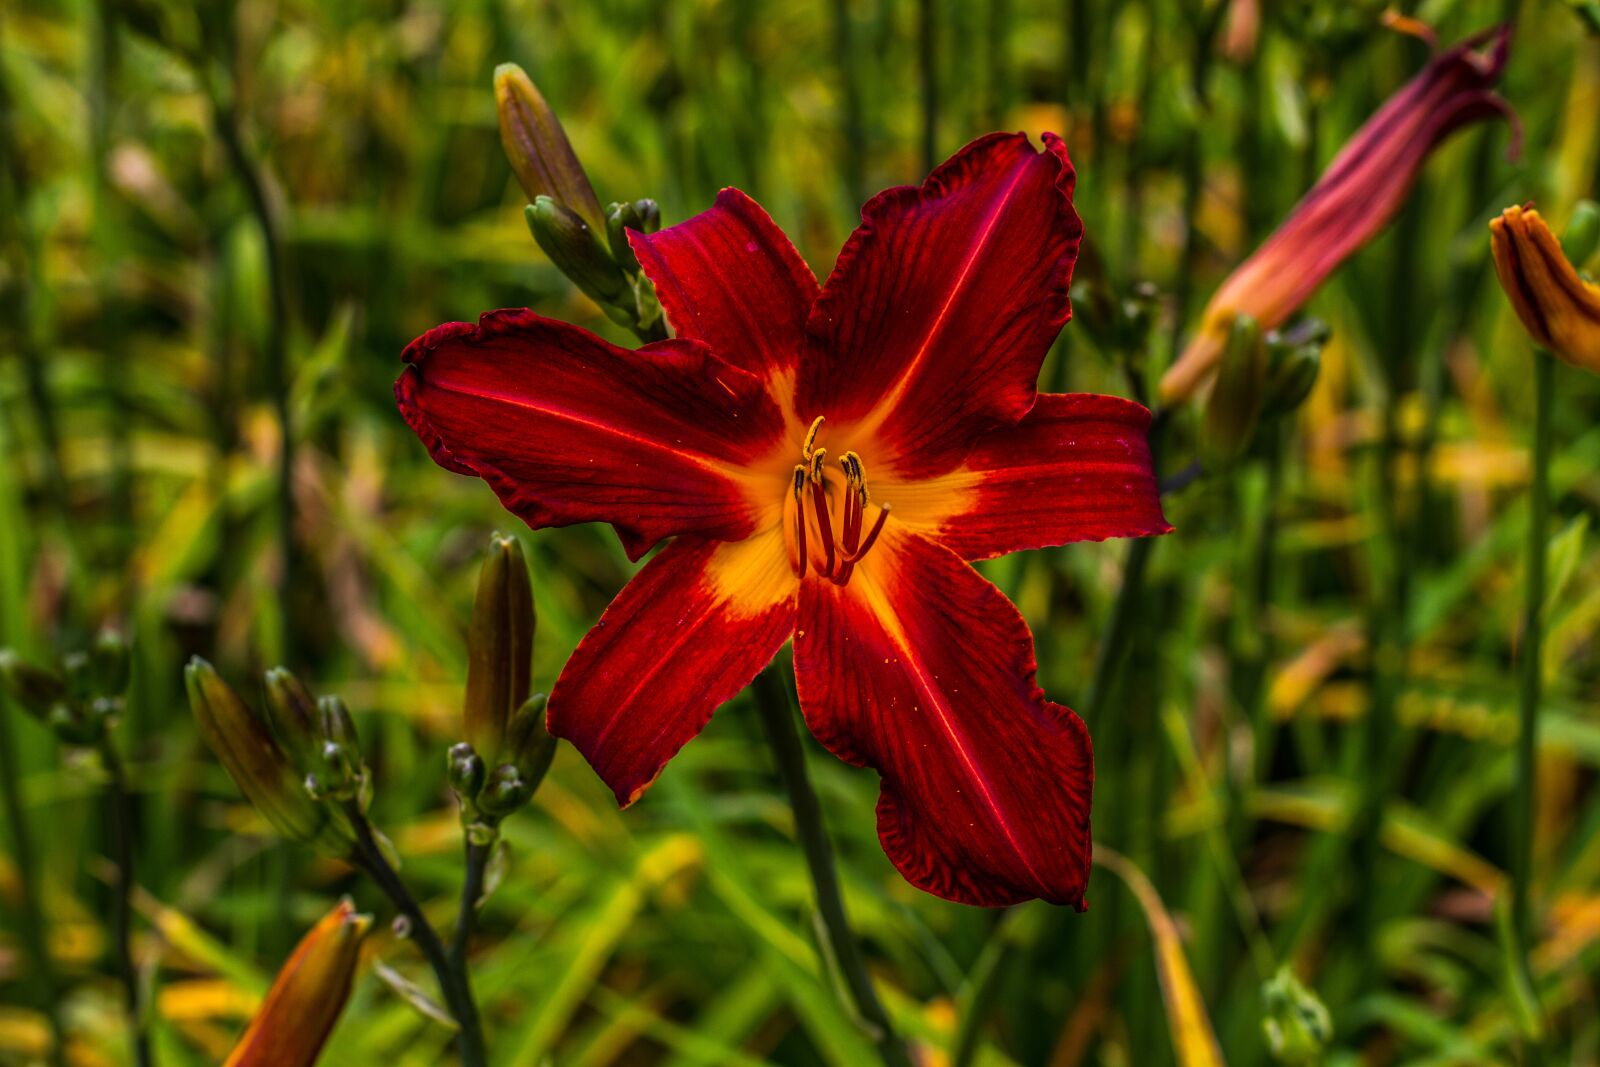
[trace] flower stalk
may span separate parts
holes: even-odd
[[[486,1067],[487,1055],[480,1019],[465,967],[455,964],[437,932],[386,857],[371,825],[358,803],[352,800],[344,802],[343,809],[354,831],[355,841],[350,860],[377,885],[406,920],[412,938],[433,970],[448,1009],[458,1024],[456,1043],[461,1067]]]
[[[1519,728],[1516,751],[1514,790],[1511,811],[1513,852],[1511,857],[1512,925],[1524,977],[1529,979],[1527,952],[1535,934],[1532,913],[1532,845],[1535,834],[1535,792],[1542,672],[1543,614],[1550,506],[1549,469],[1552,459],[1551,411],[1553,398],[1554,356],[1541,348],[1535,352],[1535,408],[1533,454],[1530,475],[1530,506],[1526,545],[1523,630],[1519,652]]]
[[[796,830],[809,870],[824,931],[858,1015],[875,1044],[886,1067],[911,1067],[908,1052],[894,1029],[872,983],[858,942],[850,927],[840,889],[834,854],[822,821],[822,813],[806,769],[804,753],[787,694],[774,666],[759,673],[751,686],[755,702],[794,815]]]

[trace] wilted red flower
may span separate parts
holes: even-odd
[[[1398,212],[1430,153],[1455,130],[1487,116],[1508,113],[1508,106],[1492,91],[1507,61],[1511,30],[1503,26],[1479,34],[1438,55],[1360,128],[1293,212],[1256,252],[1228,277],[1209,302],[1196,335],[1159,383],[1162,399],[1170,403],[1189,397],[1210,375],[1221,356],[1234,317],[1241,312],[1251,315],[1264,331],[1274,328],[1293,314],[1347,257],[1376,235]]]
[[[223,1067],[313,1067],[348,1000],[360,954],[360,944],[372,921],[369,916],[358,914],[349,900],[342,901],[308,932],[282,967],[261,1007]]]
[[[549,730],[576,745],[625,806],[638,798],[673,755],[793,637],[801,709],[815,736],[842,759],[880,772],[879,834],[887,854],[910,883],[948,899],[997,906],[1035,897],[1080,906],[1088,868],[1092,757],[1083,723],[1036,687],[1033,639],[1019,612],[966,562],[1070,541],[1166,533],[1146,441],[1149,412],[1119,397],[1036,394],[1036,377],[1048,347],[1069,315],[1068,288],[1082,230],[1070,199],[1075,175],[1060,139],[1048,134],[1042,153],[1018,133],[976,140],[915,187],[892,188],[871,200],[824,287],[758,204],[729,188],[709,211],[654,235],[630,234],[677,337],[633,352],[525,310],[437,327],[411,344],[396,392],[402,412],[442,466],[485,478],[507,506],[534,527],[610,521],[633,559],[674,536],[620,594],[568,662],[549,699]]]

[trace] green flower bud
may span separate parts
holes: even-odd
[[[26,662],[13,649],[0,649],[0,685],[30,714],[43,721],[52,714],[53,709],[67,700],[68,690],[65,680],[56,673]]]
[[[1290,414],[1299,408],[1312,392],[1320,372],[1321,347],[1303,346],[1286,353],[1269,374],[1263,406],[1263,417],[1279,417]]]
[[[62,671],[68,688],[68,699],[73,702],[85,702],[92,698],[95,693],[95,681],[89,653],[82,651],[73,651],[61,656]]]
[[[125,637],[116,631],[107,629],[97,635],[91,654],[91,671],[96,693],[105,696],[116,696],[126,692],[131,678],[131,658],[129,646]]]
[[[532,650],[536,623],[530,580],[523,554],[517,539],[496,534],[491,541],[490,551],[481,569],[469,632],[467,681],[464,708],[465,740],[488,761],[497,762],[510,754],[506,750],[507,727],[513,713],[527,700],[530,687]]]
[[[245,796],[280,833],[292,839],[313,843],[332,851],[341,851],[354,841],[348,826],[306,792],[300,775],[269,730],[205,660],[195,656],[185,670],[185,682],[190,704],[203,738]]]
[[[475,801],[483,787],[487,772],[485,764],[469,743],[461,742],[451,747],[447,756],[447,778],[452,788],[463,801],[469,803]]]
[[[1580,268],[1592,258],[1600,244],[1600,206],[1590,200],[1582,200],[1574,209],[1560,240],[1563,251],[1575,268]]]
[[[638,227],[643,233],[651,234],[659,231],[661,219],[659,205],[653,198],[642,198],[634,202],[633,207],[640,220]]]
[[[606,207],[606,226],[608,243],[614,260],[626,273],[637,274],[640,268],[627,237],[627,229],[642,230],[642,219],[634,203],[612,203]]]
[[[545,195],[570,209],[597,230],[604,226],[604,216],[588,178],[557,117],[526,73],[516,63],[498,65],[494,73],[494,86],[503,147],[522,188],[532,202]]]
[[[1251,316],[1240,314],[1235,317],[1218,369],[1216,379],[1206,406],[1201,446],[1204,466],[1211,471],[1220,471],[1228,467],[1248,450],[1260,417],[1266,390],[1267,355],[1259,327]]]
[[[510,814],[525,804],[532,795],[533,789],[522,776],[518,768],[512,764],[505,764],[495,768],[490,774],[478,797],[477,806],[487,816],[497,821]]]
[[[304,770],[310,766],[320,746],[321,730],[316,702],[309,690],[287,669],[281,666],[269,669],[264,676],[266,716],[273,735],[297,769]]]
[[[1333,1034],[1331,1017],[1327,1009],[1315,995],[1298,981],[1288,967],[1284,967],[1261,987],[1265,1009],[1262,1024],[1270,1052],[1276,1061],[1289,1067],[1311,1067],[1322,1062],[1324,1051]]]
[[[546,725],[546,694],[538,693],[529,698],[514,713],[508,726],[506,754],[517,767],[531,794],[537,789],[553,760],[558,740],[548,732]]]
[[[580,290],[605,308],[618,304],[629,291],[627,281],[620,268],[600,242],[594,229],[576,212],[549,196],[539,196],[525,210],[525,216],[535,240],[550,259]]]
[[[342,801],[356,799],[360,794],[366,778],[366,771],[353,721],[343,700],[333,694],[318,698],[317,707],[323,741],[320,750],[322,771],[320,776],[324,791],[332,798]]]

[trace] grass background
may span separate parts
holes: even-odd
[[[534,685],[543,689],[632,569],[608,530],[527,532],[478,483],[437,470],[394,411],[390,390],[404,343],[435,323],[522,304],[626,341],[536,250],[498,140],[490,72],[520,61],[558,111],[603,200],[655,196],[668,223],[703,209],[724,184],[755,195],[824,275],[865,199],[994,127],[1060,131],[1075,158],[1088,245],[1078,306],[1041,379],[1053,389],[1134,392],[1163,367],[1211,289],[1277,223],[1362,119],[1427,60],[1424,44],[1382,27],[1375,2],[1266,1],[1260,41],[1248,57],[1218,53],[1223,6],[1194,0],[911,0],[591,2],[333,0],[223,4],[9,0],[1,11],[0,240],[0,641],[39,659],[82,645],[106,622],[135,635],[135,686],[119,735],[139,797],[138,940],[163,1064],[218,1063],[292,943],[344,891],[387,920],[386,904],[346,869],[271,838],[197,739],[181,694],[181,662],[204,653],[253,700],[260,669],[282,661],[355,708],[378,788],[373,814],[406,856],[405,876],[441,917],[453,911],[460,844],[441,753],[455,739],[471,588],[490,530],[517,530],[532,561],[540,623]],[[1097,744],[1096,836],[1143,870],[1171,917],[1228,1063],[1269,1063],[1260,983],[1286,962],[1333,1010],[1333,1063],[1490,1064],[1523,1060],[1494,909],[1507,864],[1531,350],[1492,279],[1485,221],[1506,204],[1534,199],[1557,226],[1597,183],[1600,44],[1568,3],[1437,0],[1400,6],[1453,39],[1518,14],[1504,92],[1522,119],[1526,151],[1512,163],[1503,122],[1474,127],[1435,155],[1402,217],[1311,302],[1334,330],[1315,395],[1252,459],[1168,498],[1177,533],[1157,544],[1100,706],[1081,705],[1124,572],[1126,544],[1078,545],[984,564],[1034,627],[1044,688],[1083,713]],[[578,756],[564,747],[531,809],[507,824],[511,862],[487,909],[475,972],[498,1064],[864,1064],[871,1048],[836,999],[811,926],[809,883],[756,719],[741,697],[625,815]],[[995,968],[980,1064],[1176,1063],[1145,914],[1120,881],[1097,868],[1086,916],[1031,904],[1002,915],[940,902],[904,886],[877,849],[871,813],[877,782],[810,747],[851,908],[891,1011],[938,1063],[973,998],[973,973]],[[1594,1063],[1600,1036],[1594,975],[1600,929],[1600,728],[1593,635],[1600,608],[1600,559],[1585,531],[1600,498],[1600,387],[1560,369],[1545,723],[1534,839],[1540,936],[1533,959],[1554,1062]],[[78,1063],[121,1064],[126,1054],[110,958],[98,767],[3,708]],[[368,972],[323,1062],[436,1064],[449,1036]],[[0,1062],[32,1062],[45,1032],[19,911],[17,855],[9,834],[0,861]],[[1149,340],[1132,356],[1106,343],[1090,312],[1133,298],[1153,284]],[[253,166],[281,231],[281,309],[248,183]],[[428,986],[415,953],[380,927],[371,954]],[[1177,412],[1163,466],[1177,470],[1194,454],[1194,418]],[[1384,823],[1368,844],[1343,830],[1362,796],[1378,799]],[[292,495],[293,566],[285,582],[283,487]],[[285,482],[280,411],[289,412],[293,450]]]

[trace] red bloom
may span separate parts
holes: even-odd
[[[677,337],[629,353],[579,329],[523,311],[490,312],[476,325],[444,324],[411,344],[396,392],[402,412],[444,467],[484,477],[510,509],[536,527],[605,520],[615,527],[632,559],[670,536],[578,647],[549,696],[549,730],[573,742],[626,806],[638,798],[674,754],[792,638],[801,709],[816,738],[841,758],[880,772],[879,834],[888,856],[914,886],[957,901],[998,906],[1036,897],[1081,907],[1088,862],[1092,751],[1083,722],[1036,687],[1033,638],[1018,611],[965,561],[1080,540],[1167,533],[1147,450],[1148,411],[1114,396],[1036,394],[1036,373],[1069,312],[1067,291],[1082,229],[1070,200],[1075,176],[1060,139],[1047,135],[1043,153],[1018,134],[981,138],[937,169],[920,188],[894,188],[871,200],[824,287],[756,202],[725,189],[709,211],[654,235],[631,238]]]

